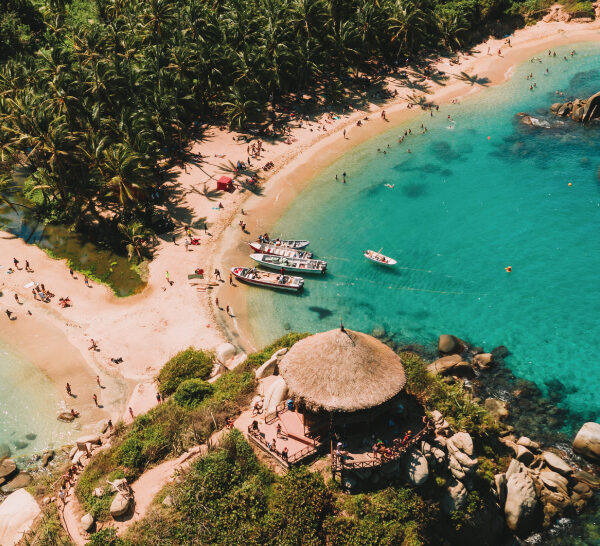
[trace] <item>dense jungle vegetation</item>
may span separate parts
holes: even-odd
[[[6,0],[0,4],[0,182],[0,199],[10,201],[14,185],[11,176],[17,166],[27,166],[28,176],[22,191],[44,221],[59,221],[79,229],[112,232],[133,255],[140,255],[156,218],[154,214],[161,185],[173,160],[183,160],[186,146],[209,123],[224,123],[243,129],[253,122],[271,121],[278,105],[304,93],[329,106],[343,101],[346,91],[367,74],[371,80],[435,51],[451,51],[471,44],[491,33],[502,36],[549,5],[545,0],[150,0]]]

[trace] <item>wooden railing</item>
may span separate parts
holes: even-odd
[[[374,458],[370,460],[366,460],[354,462],[345,461],[343,456],[338,457],[332,447],[331,458],[331,467],[333,472],[345,469],[354,469],[371,468],[384,465],[390,462],[396,461],[416,443],[429,433],[431,428],[428,424],[424,428],[411,438],[409,439],[407,443],[401,446],[399,450],[395,451],[389,456],[383,454],[378,458]]]
[[[310,455],[317,452],[317,446],[308,446],[295,453],[291,456],[289,456],[288,461],[290,465],[300,461],[301,460]]]
[[[313,439],[313,445],[308,445],[301,450],[289,456],[287,459],[281,456],[280,452],[272,450],[266,440],[260,432],[249,427],[248,428],[248,434],[259,443],[273,456],[277,458],[279,462],[284,464],[289,467],[289,466],[298,462],[308,456],[316,453],[321,445],[316,439]]]
[[[279,403],[276,407],[275,411],[265,415],[265,424],[270,424],[277,420],[280,414],[287,411],[287,400]]]

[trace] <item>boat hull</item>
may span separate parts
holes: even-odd
[[[289,272],[304,274],[325,274],[327,269],[326,265],[322,268],[303,268],[299,267],[267,262],[253,256],[255,255],[250,255],[250,258],[258,264],[266,268],[273,269],[271,270],[281,271],[282,267],[285,273],[291,273]]]
[[[380,255],[380,256],[384,257],[386,261],[380,260],[377,259],[371,256],[366,253],[363,253],[364,257],[370,261],[376,264],[387,267],[391,267],[396,265],[397,261],[393,259],[386,256]]]
[[[251,279],[239,274],[232,268],[232,273],[235,278],[241,282],[251,285],[266,288],[270,288],[276,290],[286,291],[291,292],[300,292],[303,288],[303,284],[297,285],[283,284],[279,284],[271,282],[262,281],[261,279]]]
[[[253,250],[254,252],[262,254],[270,254],[292,258],[307,259],[312,259],[313,256],[311,252],[285,247],[275,246],[268,244],[263,244],[256,242],[252,242],[248,244]]]

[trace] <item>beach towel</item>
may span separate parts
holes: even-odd
[[[188,280],[195,279],[203,279],[204,277],[203,275],[197,274],[188,274]]]
[[[24,284],[24,288],[30,288],[34,286],[35,284],[34,282],[30,282],[25,285]]]

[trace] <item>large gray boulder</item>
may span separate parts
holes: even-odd
[[[455,479],[449,479],[447,485],[447,489],[441,501],[442,510],[447,514],[449,514],[454,511],[462,509],[465,505],[467,500],[467,491],[463,483]]]
[[[419,486],[423,484],[427,481],[429,474],[429,469],[427,460],[421,451],[414,449],[409,452],[405,460],[405,477],[412,485]]]
[[[125,514],[129,510],[132,500],[132,499],[129,495],[119,492],[115,497],[112,502],[110,508],[110,513],[113,518],[119,517]]]
[[[463,431],[455,434],[446,441],[449,443],[456,449],[461,451],[470,457],[474,455],[474,447],[472,438],[468,433]]]
[[[255,371],[255,375],[257,379],[261,379],[269,376],[274,375],[278,362],[278,357],[274,355],[264,363],[258,368]]]
[[[548,467],[557,472],[564,475],[569,475],[573,472],[573,468],[557,455],[553,453],[545,450],[542,454],[542,458]]]
[[[438,351],[443,354],[447,355],[452,354],[461,353],[466,349],[466,344],[461,340],[455,336],[447,334],[439,335],[438,344]]]
[[[506,489],[506,499],[504,507],[505,518],[508,528],[520,537],[525,537],[535,528],[539,520],[540,514],[540,507],[533,481],[522,464],[520,465],[519,471],[511,473],[507,478]]]
[[[0,543],[4,546],[11,546],[20,542],[24,534],[28,532],[41,512],[38,504],[32,495],[24,489],[19,489],[8,496],[0,505]]]
[[[593,117],[600,117],[600,92],[599,92],[589,97],[583,109],[582,121],[587,122]]]
[[[600,424],[595,422],[586,422],[578,432],[573,442],[573,447],[574,451],[593,462],[600,463]]]
[[[93,516],[89,513],[86,513],[81,519],[81,525],[84,532],[90,532],[94,525],[95,521]]]
[[[473,365],[474,365],[481,369],[489,369],[494,363],[494,359],[492,353],[482,353],[474,356],[473,359]]]

